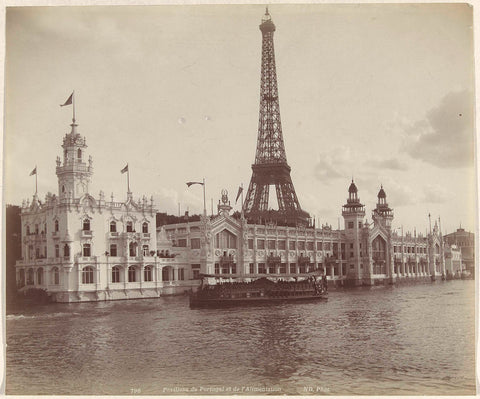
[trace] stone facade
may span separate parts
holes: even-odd
[[[145,196],[135,201],[132,194],[128,191],[126,201],[114,201],[113,195],[107,201],[102,191],[95,199],[89,192],[89,186],[93,172],[93,162],[91,156],[85,163],[86,139],[77,132],[77,125],[73,122],[69,133],[63,139],[63,161],[57,158],[58,195],[48,193],[43,203],[35,193],[32,202],[24,201],[21,212],[22,242],[22,259],[16,262],[16,277],[18,290],[25,292],[32,288],[45,290],[53,301],[68,302],[155,297],[165,294],[180,293],[196,285],[185,272],[182,256],[174,256],[164,234],[158,234],[159,247],[157,249],[156,212],[152,197],[149,201]]]
[[[352,180],[347,201],[342,210],[345,226],[344,230],[333,230],[331,226],[313,227],[290,227],[271,224],[260,225],[247,223],[245,217],[235,218],[230,215],[231,208],[226,197],[218,207],[217,215],[210,217],[205,216],[198,222],[173,224],[164,226],[167,237],[173,243],[175,252],[181,252],[190,263],[191,273],[213,274],[224,279],[234,278],[247,280],[261,276],[269,276],[273,278],[291,278],[305,276],[313,270],[326,274],[329,280],[338,285],[371,285],[421,279],[431,280],[445,275],[445,265],[444,248],[439,223],[435,222],[432,231],[426,235],[413,233],[400,234],[392,228],[393,210],[388,207],[383,186],[378,195],[378,202],[372,214],[373,222],[369,224],[365,219],[365,207],[360,202],[356,185]]]

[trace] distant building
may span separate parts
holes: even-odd
[[[465,269],[462,263],[462,256],[461,251],[455,244],[449,245],[447,244],[445,248],[445,254],[446,276],[449,277],[457,277],[457,278],[461,277]]]
[[[462,262],[464,265],[464,269],[473,276],[475,275],[475,237],[474,233],[468,232],[460,227],[455,232],[444,235],[444,241],[448,244],[457,246],[461,252]]]
[[[174,287],[180,285],[187,278],[179,260],[172,254],[170,246],[165,246],[160,233],[157,249],[156,220],[156,210],[152,199],[142,198],[134,201],[132,193],[128,191],[126,201],[114,201],[113,195],[107,200],[102,191],[95,199],[89,192],[89,186],[93,171],[93,162],[91,157],[86,160],[86,139],[77,132],[77,124],[73,121],[70,132],[63,139],[63,161],[57,156],[58,195],[48,193],[42,203],[36,193],[31,203],[24,200],[21,211],[22,259],[16,262],[16,276],[17,286],[20,291],[36,288],[45,290],[54,301],[67,302],[153,297],[175,292]]]

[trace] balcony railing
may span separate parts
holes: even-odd
[[[82,234],[81,232],[82,237],[91,237],[92,235],[92,231],[90,230],[82,230]]]
[[[267,264],[272,265],[277,265],[281,263],[281,257],[279,256],[269,255],[271,256],[267,256]]]

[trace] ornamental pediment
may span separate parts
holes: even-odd
[[[241,228],[241,224],[234,219],[230,217],[220,216],[220,217],[214,220],[212,224],[212,232],[218,232],[223,230],[227,230],[236,235],[240,234]]]
[[[383,238],[384,240],[388,242],[388,233],[385,228],[382,227],[384,226],[378,225],[373,227],[370,233],[370,242],[371,242],[376,238],[379,236]]]

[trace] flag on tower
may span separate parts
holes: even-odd
[[[205,184],[202,182],[188,182],[186,183],[189,188],[191,185],[198,184],[203,186]]]
[[[121,171],[122,174],[128,172],[129,168],[128,170],[128,162],[127,164]]]
[[[67,105],[71,105],[73,102],[73,97],[74,93],[72,91],[72,93],[69,97],[65,102],[66,103],[59,105],[62,107]]]
[[[37,173],[37,167],[35,167],[32,171],[29,176],[36,175]]]
[[[237,194],[235,203],[237,203],[238,199],[243,191],[243,187],[241,185],[238,190],[238,193]]]

